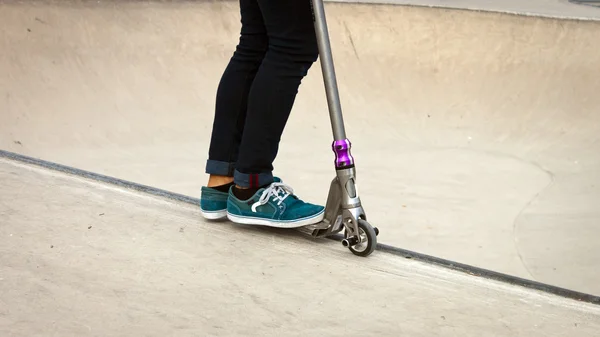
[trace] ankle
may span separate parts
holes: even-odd
[[[243,187],[236,184],[232,190],[234,196],[240,200],[245,201],[253,197],[259,189],[260,188],[257,188]]]
[[[234,180],[234,177],[215,175],[210,175],[208,180],[207,187],[214,187],[232,184]]]

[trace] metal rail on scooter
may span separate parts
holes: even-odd
[[[313,17],[318,46],[334,140],[332,148],[335,155],[335,162],[336,176],[331,183],[325,210],[324,220],[318,224],[305,227],[313,237],[324,237],[336,234],[344,230],[345,238],[341,243],[354,254],[360,256],[368,256],[375,250],[377,243],[378,229],[369,224],[359,196],[356,189],[356,173],[355,162],[351,152],[351,144],[346,135],[331,48],[328,29],[324,9],[323,0],[312,0]]]

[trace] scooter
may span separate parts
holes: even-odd
[[[323,0],[311,0],[315,28],[319,49],[319,53],[326,93],[334,140],[332,147],[335,154],[335,162],[336,176],[331,183],[325,210],[324,219],[320,223],[304,227],[300,230],[316,238],[332,236],[344,230],[343,246],[348,248],[354,255],[367,257],[376,249],[379,230],[367,222],[367,218],[356,189],[356,173],[355,162],[351,152],[351,144],[346,135],[343,118],[331,48],[328,29],[324,9]]]

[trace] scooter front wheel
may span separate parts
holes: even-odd
[[[377,244],[377,240],[378,230],[372,226],[365,220],[359,219],[358,222],[358,227],[359,233],[356,234],[361,237],[360,243],[356,235],[351,235],[347,229],[345,231],[345,238],[342,242],[345,247],[346,247],[355,255],[363,257],[369,256],[376,248]]]

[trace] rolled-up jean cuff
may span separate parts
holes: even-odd
[[[242,173],[236,170],[235,169],[234,176],[234,183],[239,186],[249,188],[257,188],[269,184],[273,182],[273,177],[272,173],[268,173],[250,174]]]
[[[207,160],[206,167],[206,173],[208,174],[233,177],[234,172],[235,168],[233,163],[226,162],[213,160]]]

